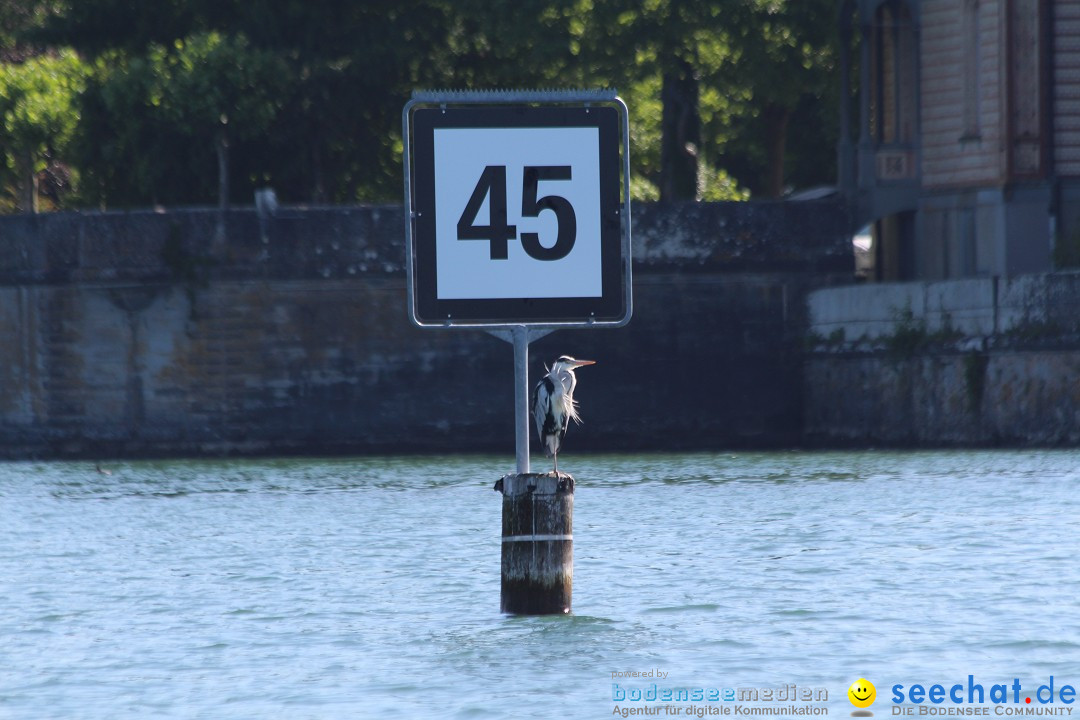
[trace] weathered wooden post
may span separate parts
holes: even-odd
[[[574,488],[574,478],[564,473],[527,473],[504,476],[496,486],[502,493],[501,610],[510,614],[565,614],[571,611],[573,572],[573,542],[572,527]]]
[[[632,315],[628,110],[613,90],[584,91],[511,91],[415,92],[403,112],[407,284],[410,317],[418,327],[481,329],[514,344],[516,473],[499,480],[495,489],[502,491],[502,612],[514,614],[570,613],[573,577],[572,524],[574,479],[564,473],[531,474],[529,466],[529,427],[528,342],[559,328],[622,327]]]

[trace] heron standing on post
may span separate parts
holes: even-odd
[[[564,355],[556,360],[541,380],[536,385],[533,392],[531,406],[541,444],[544,448],[546,455],[554,458],[554,472],[558,475],[557,462],[557,455],[570,420],[581,423],[573,395],[577,382],[574,369],[595,363],[591,360],[578,360],[572,357]]]

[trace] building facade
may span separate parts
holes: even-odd
[[[1080,0],[841,0],[841,32],[846,53],[842,63],[845,87],[858,87],[857,100],[842,107],[839,183],[851,206],[856,229],[870,224],[874,234],[872,279],[893,280],[1012,275],[1051,270],[1055,261],[1080,248]]]

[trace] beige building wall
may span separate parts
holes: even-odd
[[[1054,0],[1052,14],[1054,76],[1053,105],[1054,151],[1053,158],[1057,174],[1064,176],[1080,176],[1080,3],[1075,0]]]
[[[1004,0],[927,0],[922,7],[920,72],[921,76],[922,184],[925,189],[949,189],[961,186],[986,186],[1000,183],[1004,176],[1003,47],[1002,26]]]

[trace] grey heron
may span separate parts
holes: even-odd
[[[573,370],[581,367],[594,364],[593,360],[579,360],[564,354],[555,361],[545,375],[535,386],[532,395],[531,407],[540,440],[547,456],[554,458],[554,472],[558,475],[557,462],[557,455],[570,420],[581,423],[574,397],[577,380]]]

